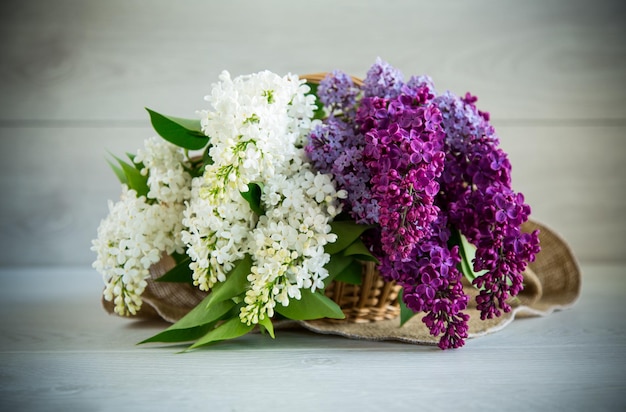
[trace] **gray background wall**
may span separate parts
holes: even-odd
[[[626,121],[626,8],[623,2],[606,0],[550,1],[330,1],[165,1],[112,0],[102,1],[2,1],[0,15],[0,266],[88,266],[94,257],[89,248],[99,222],[107,213],[107,199],[117,199],[120,188],[105,162],[107,150],[119,154],[137,149],[152,133],[143,107],[182,117],[193,117],[196,110],[206,107],[202,98],[223,68],[236,75],[267,69],[280,73],[306,73],[339,69],[362,77],[378,55],[408,74],[431,74],[438,89],[479,95],[479,107],[492,113],[493,122],[512,161],[514,187],[525,194],[536,218],[561,233],[582,261],[625,261],[626,207],[625,185]]]

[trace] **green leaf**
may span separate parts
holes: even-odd
[[[259,216],[265,215],[265,211],[262,205],[261,200],[261,196],[263,191],[262,184],[258,183],[248,183],[248,192],[240,192],[242,197],[248,202],[252,210]]]
[[[186,257],[186,258],[178,262],[175,267],[171,269],[163,275],[154,281],[161,282],[184,283],[193,283],[193,271],[188,267],[191,261],[190,257]]]
[[[476,251],[476,247],[471,243],[467,239],[460,231],[453,229],[451,232],[451,241],[454,244],[458,244],[459,248],[459,253],[461,258],[460,269],[463,274],[470,283],[472,283],[474,279],[483,275],[488,272],[486,270],[475,272],[473,266],[473,262],[475,258]]]
[[[158,342],[163,343],[172,343],[189,342],[194,341],[207,334],[212,329],[215,327],[216,321],[199,326],[185,329],[166,330],[150,338],[140,342],[137,344],[154,343]]]
[[[141,342],[140,344],[152,342],[183,342],[197,339],[205,335],[215,324],[215,322],[219,320],[233,308],[236,304],[231,300],[223,301],[215,304],[208,308],[205,306],[209,298],[208,296],[186,315],[178,321],[165,330],[156,335]]]
[[[194,349],[201,346],[220,341],[232,339],[245,335],[253,329],[255,325],[247,325],[241,322],[240,318],[237,316],[228,320],[199,339],[195,343],[188,348],[190,349]]]
[[[341,251],[350,245],[365,231],[375,226],[371,225],[362,225],[358,224],[353,221],[334,221],[330,223],[332,229],[331,231],[337,235],[337,239],[334,243],[330,243],[325,246],[325,252],[326,252],[332,255]]]
[[[210,165],[214,163],[214,162],[210,155],[209,150],[211,146],[210,146],[206,148],[203,153],[202,160],[203,165]],[[204,171],[204,167],[202,167],[200,171],[200,176]]]
[[[137,192],[137,196],[147,196],[149,189],[147,181],[148,177],[141,174],[141,172],[134,166],[115,156],[112,156],[117,160],[120,165],[123,172],[126,178],[126,183],[129,187]]]
[[[474,273],[471,267],[468,263],[466,258],[465,258],[463,254],[461,254],[461,260],[459,264],[460,268],[461,271],[464,277],[471,283],[475,278]]]
[[[194,132],[208,139],[208,137],[203,134],[200,119],[188,119],[180,118],[172,116],[165,116],[161,115],[183,127],[190,131]]]
[[[189,150],[198,150],[203,148],[208,144],[209,138],[201,132],[200,122],[195,120],[183,119],[163,115],[146,108],[150,116],[152,125],[156,132],[163,138],[171,143]]]
[[[244,293],[249,283],[247,279],[252,266],[252,259],[250,255],[246,254],[246,256],[236,264],[234,268],[226,275],[226,281],[216,284],[213,289],[206,304],[208,306],[234,297]]]
[[[340,319],[344,319],[345,316],[341,309],[334,301],[322,294],[317,292],[312,292],[307,289],[301,290],[301,300],[290,299],[288,306],[284,306],[280,304],[276,305],[275,311],[287,318],[294,320],[309,320],[325,318]]]
[[[474,262],[477,248],[473,244],[469,242],[465,236],[461,232],[460,236],[465,258],[468,265],[471,269],[475,277],[481,276],[488,272],[487,270],[484,270],[477,272],[474,271]]]
[[[403,325],[414,316],[417,314],[407,307],[404,301],[403,297],[404,293],[404,289],[402,289],[398,295],[398,299],[400,307],[400,323],[401,327]]]
[[[374,257],[366,246],[361,239],[358,238],[344,250],[343,254],[346,256],[352,256],[353,258],[365,261],[370,261],[374,262],[379,263],[378,258]]]
[[[169,255],[176,261],[174,262],[179,263],[189,258],[189,257],[185,252],[181,253],[174,252]]]
[[[314,110],[314,114],[313,118],[316,119],[322,119],[326,117],[326,114],[323,105],[319,99],[317,94],[318,88],[318,84],[309,82],[305,83],[309,86],[311,90],[308,94],[313,94],[316,98],[315,103],[316,109]]]
[[[360,285],[362,282],[363,267],[357,260],[353,260],[334,280],[356,285]]]
[[[128,185],[128,180],[123,170],[112,162],[108,160],[107,161],[107,162],[117,177],[121,184],[125,184]]]
[[[135,161],[136,155],[132,153],[128,152],[126,152],[127,157],[128,157],[132,164],[135,164]],[[140,167],[139,169],[141,169]]]
[[[325,266],[330,276],[324,279],[324,282],[326,286],[336,278],[350,263],[354,261],[354,258],[350,256],[345,256],[339,253],[330,256],[330,260]]]
[[[307,85],[310,87],[310,92],[306,94],[311,94],[315,96],[317,96],[318,84],[316,83],[311,82],[307,81],[306,84]]]
[[[267,330],[270,335],[275,340],[275,336],[273,324],[271,320],[271,319],[266,316],[261,320],[259,320],[259,325],[260,325]]]

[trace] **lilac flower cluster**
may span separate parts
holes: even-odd
[[[371,174],[364,161],[363,151],[365,139],[363,134],[355,132],[354,128],[347,123],[334,117],[330,117],[313,129],[309,137],[309,142],[305,150],[315,168],[324,173],[331,173],[335,178],[338,188],[346,190],[348,195],[344,202],[344,208],[358,224],[373,224],[378,222],[379,210],[377,201],[374,197],[370,187]]]
[[[468,297],[463,291],[461,280],[462,274],[457,268],[460,261],[458,246],[448,247],[447,243],[450,237],[450,231],[447,226],[446,217],[441,214],[432,224],[432,233],[429,238],[419,243],[413,250],[409,259],[402,261],[393,261],[386,256],[382,256],[379,270],[388,280],[392,279],[404,286],[404,292],[403,299],[408,308],[416,312],[425,312],[426,316],[422,320],[429,329],[433,336],[440,336],[439,347],[443,349],[460,347],[464,345],[464,340],[468,335],[468,315],[461,312],[467,307]]]
[[[440,123],[442,119],[437,107],[431,103],[433,96],[427,87],[421,87],[413,94],[402,94],[394,99],[386,99],[378,97],[367,97],[363,99],[363,105],[357,113],[356,123],[365,135],[365,143],[363,154],[365,164],[370,172],[370,189],[378,205],[378,223],[381,228],[381,242],[383,253],[392,260],[408,260],[415,245],[430,235],[430,225],[439,214],[439,208],[433,204],[439,189],[439,184],[436,180],[443,170],[444,163],[443,142],[444,138]],[[372,113],[372,107],[381,107]]]
[[[475,106],[476,98],[468,94],[462,99],[448,93],[435,99],[443,115],[443,126],[446,133],[446,167],[442,176],[442,192],[451,224],[463,233],[469,241],[477,247],[474,270],[488,272],[472,281],[481,290],[476,303],[483,319],[501,316],[501,311],[508,312],[512,309],[506,301],[510,296],[514,296],[521,292],[523,279],[522,272],[539,251],[538,231],[523,234],[520,229],[530,214],[530,206],[524,203],[524,196],[511,190],[511,165],[505,152],[500,148],[493,128],[488,122],[490,114],[479,111]]]
[[[352,107],[345,103],[353,101],[355,87],[350,78],[335,71],[320,83],[321,95],[330,112],[330,116],[324,123],[313,130],[306,151],[317,169],[334,175],[340,187],[349,193],[346,206],[353,218],[359,223],[378,224],[381,228],[381,243],[384,254],[393,260],[407,260],[414,246],[430,235],[430,225],[439,213],[439,208],[433,204],[439,189],[437,179],[443,170],[445,156],[443,152],[444,137],[441,125],[442,117],[433,102],[434,95],[424,83],[412,88],[404,88],[402,93],[393,98],[375,96],[363,98],[354,117]],[[384,81],[402,86],[402,82],[387,75],[391,70],[370,70],[377,75],[390,77]],[[366,84],[379,84],[385,82],[372,80],[373,74],[366,79]],[[332,89],[335,96],[327,96]],[[340,115],[346,120],[338,119]]]
[[[326,107],[330,108],[331,112],[340,111],[345,112],[353,108],[356,104],[356,99],[360,89],[355,85],[350,76],[340,71],[335,70],[325,77],[319,84],[317,92],[320,102]]]
[[[376,61],[368,71],[363,85],[363,89],[365,97],[371,97],[394,98],[400,94],[403,84],[403,76],[400,71],[378,57]]]
[[[476,98],[468,94],[460,98],[448,92],[436,97],[431,79],[427,76],[413,77],[405,83],[400,72],[379,58],[369,71],[361,89],[363,94],[359,100],[352,79],[335,71],[319,85],[320,98],[329,110],[329,117],[313,130],[305,150],[316,168],[325,173],[333,173],[340,189],[349,192],[343,208],[359,223],[374,224],[378,227],[362,238],[380,262],[379,269],[382,276],[403,286],[405,304],[415,312],[425,312],[423,320],[433,336],[440,336],[439,346],[443,349],[461,347],[468,334],[468,315],[462,313],[469,303],[461,283],[459,247],[449,244],[451,229],[459,230],[477,249],[473,270],[487,272],[474,280],[474,285],[482,290],[477,299],[482,319],[491,318],[511,309],[506,300],[522,289],[522,272],[539,250],[538,233],[526,234],[519,229],[528,218],[530,210],[522,195],[511,190],[510,161],[501,149],[487,113],[479,111],[475,106]]]

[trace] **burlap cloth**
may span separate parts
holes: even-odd
[[[553,231],[538,222],[530,221],[523,225],[523,231],[530,232],[536,229],[540,230],[541,251],[530,265],[524,274],[524,291],[510,302],[513,307],[512,311],[498,318],[482,321],[475,307],[474,297],[478,292],[467,283],[464,290],[470,295],[470,303],[466,313],[470,314],[469,329],[470,338],[481,336],[501,330],[516,318],[535,316],[545,316],[557,310],[565,309],[573,305],[579,297],[581,288],[581,274],[575,258],[565,241]],[[284,323],[276,326],[289,327],[300,326],[317,333],[339,335],[355,339],[380,340],[392,340],[418,344],[436,344],[439,339],[430,335],[428,330],[421,320],[422,316],[418,314],[401,327],[399,319],[362,323],[353,323],[322,320]],[[173,323],[182,317],[200,302],[207,295],[188,284],[156,282],[152,280],[161,276],[175,264],[171,257],[166,257],[151,269],[152,278],[148,282],[143,298],[144,303],[136,318],[145,319],[161,319]],[[114,314],[112,302],[102,301],[107,312]]]

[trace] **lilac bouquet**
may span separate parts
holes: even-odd
[[[538,232],[522,233],[521,226],[529,218],[530,210],[522,194],[511,189],[511,165],[489,121],[489,114],[476,109],[476,97],[468,94],[461,98],[449,92],[437,95],[430,77],[411,77],[406,83],[398,70],[378,59],[368,72],[362,85],[357,85],[351,77],[339,71],[330,72],[319,84],[316,92],[324,111],[322,122],[312,129],[305,150],[317,171],[333,175],[339,189],[348,192],[342,203],[346,218],[373,227],[361,237],[379,263],[380,276],[402,286],[403,322],[415,313],[424,312],[423,320],[433,336],[440,336],[439,347],[443,349],[461,347],[468,335],[468,315],[463,312],[470,298],[463,292],[462,277],[466,277],[480,292],[476,299],[483,320],[512,310],[507,301],[523,289],[523,271],[539,251]]]
[[[170,327],[143,342],[193,342],[191,349],[238,337],[257,329],[274,337],[275,320],[303,321],[347,318],[343,308],[328,295],[332,282],[361,283],[363,261],[374,262],[382,279],[401,287],[400,316],[402,324],[417,313],[424,313],[423,321],[442,349],[461,347],[468,335],[467,295],[463,288],[463,276],[480,291],[476,301],[483,320],[511,310],[508,300],[523,289],[523,271],[539,250],[538,233],[523,233],[520,228],[531,212],[522,195],[511,189],[510,162],[500,147],[487,113],[478,110],[473,96],[437,95],[429,77],[413,77],[405,82],[400,72],[378,59],[362,83],[334,70],[318,84],[292,74],[282,76],[266,71],[232,78],[225,70],[205,98],[209,107],[198,112],[198,119],[180,119],[148,110],[156,136],[146,140],[144,146],[125,160],[115,157],[110,163],[122,186],[121,200],[109,203],[109,214],[101,223],[91,249],[98,254],[93,266],[104,279],[103,298],[120,317],[141,315],[146,291],[159,282],[174,291],[183,284],[204,297]],[[172,264],[162,276],[154,268],[166,260]],[[394,294],[392,309],[397,313]]]

